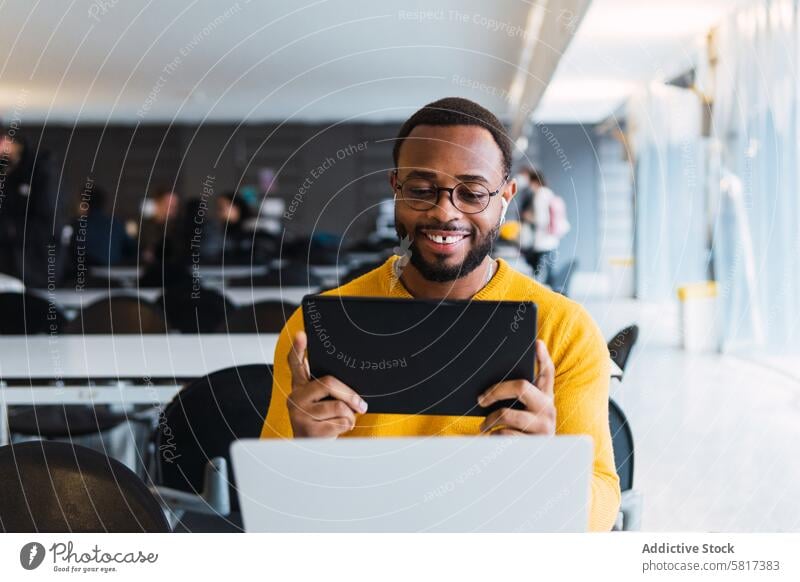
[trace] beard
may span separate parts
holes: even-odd
[[[451,282],[468,275],[476,269],[492,251],[499,234],[500,223],[498,223],[484,236],[476,239],[474,243],[461,263],[456,265],[446,265],[447,255],[435,255],[435,261],[431,262],[425,259],[416,244],[416,238],[426,236],[419,230],[426,228],[441,230],[448,230],[447,226],[439,224],[418,225],[414,237],[408,247],[410,251],[410,257],[409,261],[427,281],[439,283]],[[399,238],[403,239],[408,233],[407,229],[396,220],[396,230]]]

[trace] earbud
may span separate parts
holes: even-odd
[[[501,198],[501,203],[502,207],[500,221],[501,224],[505,222],[506,215],[508,208],[508,203],[506,199],[502,197]]]

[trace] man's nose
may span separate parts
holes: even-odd
[[[462,213],[453,204],[451,198],[450,191],[446,189],[442,188],[439,189],[437,202],[426,214],[437,219],[440,223],[446,223],[450,221],[461,217]]]

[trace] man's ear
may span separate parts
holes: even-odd
[[[501,196],[505,199],[507,203],[511,204],[510,203],[517,193],[517,185],[516,180],[512,178],[506,184],[502,192],[501,191]]]
[[[393,193],[396,191],[397,177],[397,171],[396,169],[388,172],[388,176],[391,189]]]

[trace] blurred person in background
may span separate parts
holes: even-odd
[[[221,262],[245,263],[249,262],[254,234],[250,229],[245,228],[245,222],[251,219],[253,214],[249,205],[235,192],[231,191],[220,195],[216,200],[216,216],[219,226],[221,235],[220,246]]]
[[[163,187],[156,190],[149,201],[150,215],[143,220],[139,234],[139,258],[144,271],[140,280],[140,285],[148,287],[163,287],[167,284],[177,283],[189,278],[189,253],[191,233],[185,232],[185,223],[181,216],[181,204],[179,195],[173,188]]]
[[[106,190],[91,183],[91,188],[84,189],[79,202],[77,216],[72,224],[71,233],[73,260],[77,269],[80,262],[85,261],[86,266],[101,266],[108,267],[123,264],[134,255],[134,242],[128,234],[123,222],[108,212],[108,196]]]
[[[141,229],[139,235],[139,254],[142,264],[146,266],[171,263],[177,260],[183,249],[180,233],[182,225],[179,218],[180,210],[180,197],[172,188],[159,188],[153,194],[150,201],[152,210],[149,216],[142,221]]]
[[[565,202],[548,187],[542,173],[530,166],[521,172],[527,177],[528,184],[526,200],[522,204],[520,213],[523,224],[523,233],[520,242],[523,254],[533,270],[538,281],[547,282],[552,274],[557,256],[557,250],[561,240],[571,229],[567,218]]]
[[[0,130],[0,271],[23,281],[25,285],[43,288],[60,280],[59,242],[61,231],[57,192],[53,178],[52,160],[49,152],[33,150],[24,138],[18,136],[15,128],[11,127],[7,130]]]

